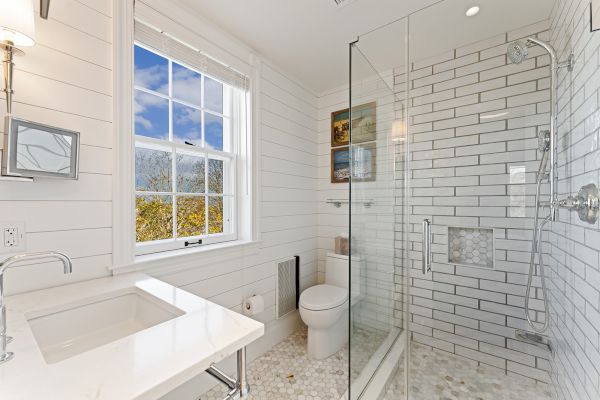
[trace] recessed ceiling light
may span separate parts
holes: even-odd
[[[470,8],[465,12],[466,16],[471,17],[476,15],[479,13],[480,9],[478,6],[474,6]]]

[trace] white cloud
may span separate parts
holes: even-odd
[[[157,91],[164,94],[168,94],[168,67],[165,65],[155,65],[147,68],[135,68],[135,84],[138,86]]]
[[[136,113],[135,122],[137,124],[138,124],[142,125],[145,129],[150,130],[153,126],[151,121]]]
[[[201,124],[201,111],[193,108],[182,106],[177,106],[176,111],[174,111],[174,122],[179,125],[192,124],[198,125]]]
[[[173,65],[173,76],[172,83],[173,95],[174,97],[196,105],[201,105],[201,76],[197,73],[184,67]]]

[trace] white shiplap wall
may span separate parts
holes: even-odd
[[[13,114],[18,117],[80,131],[82,142],[80,179],[76,181],[37,180],[32,183],[0,182],[0,221],[25,221],[27,229],[27,251],[60,250],[72,256],[75,262],[73,276],[64,276],[57,262],[15,268],[7,272],[5,285],[8,292],[14,293],[108,275],[112,252],[112,167],[113,163],[112,100],[112,0],[54,0],[49,21],[37,20],[37,45],[27,50],[27,57],[17,58],[17,65]],[[300,324],[297,313],[279,321],[275,317],[276,261],[296,255],[301,258],[301,287],[305,288],[317,282],[317,96],[264,59],[261,64],[258,115],[260,144],[260,181],[261,239],[257,249],[244,256],[215,258],[211,264],[174,272],[153,271],[152,275],[232,309],[239,310],[244,297],[255,294],[264,295],[266,310],[255,317],[266,324],[266,335],[249,350],[251,357],[263,352],[293,331]],[[173,394],[171,398],[192,399],[214,382],[201,377]],[[212,42],[213,47],[233,40],[227,36],[227,40]],[[211,26],[211,39],[219,29]],[[176,3],[170,3],[168,13],[174,9]]]
[[[347,203],[338,208],[326,203],[327,199],[348,199],[349,183],[331,183],[331,113],[349,107],[348,85],[339,88],[320,94],[318,100],[318,198],[318,216],[319,220],[318,229],[318,262],[319,282],[324,282],[326,254],[334,251],[334,238],[343,233],[348,235],[348,208]]]
[[[81,132],[80,177],[78,181],[38,179],[31,183],[15,182],[0,182],[0,221],[25,221],[27,251],[58,250],[71,255],[74,260],[73,274],[69,276],[62,275],[62,269],[58,263],[39,263],[10,269],[6,274],[6,291],[11,293],[108,275],[107,267],[111,264],[112,190],[112,19],[111,1],[73,0],[57,0],[52,3],[52,11],[47,21],[36,16],[36,46],[26,49],[26,56],[16,58],[13,111],[14,116]],[[3,100],[1,110],[5,110]]]

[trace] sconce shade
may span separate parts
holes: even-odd
[[[0,0],[0,42],[11,41],[15,47],[24,46],[33,46],[35,42],[35,26],[34,21],[35,17],[33,4],[33,0]]]

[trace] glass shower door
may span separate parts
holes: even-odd
[[[363,36],[350,46],[351,77],[350,116],[351,138],[348,165],[350,172],[351,299],[350,322],[350,399],[374,399],[384,393],[389,382],[403,372],[404,320],[404,260],[406,256],[404,229],[404,204],[405,127],[404,86],[402,82],[406,21],[400,21],[385,30]],[[381,36],[398,34],[398,45],[380,65],[373,65],[370,59],[379,59],[382,49],[377,43]]]

